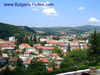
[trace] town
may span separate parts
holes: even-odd
[[[61,62],[65,59],[62,57],[67,56],[68,52],[79,49],[86,49],[87,51],[88,47],[87,45],[88,43],[88,39],[85,38],[88,38],[89,36],[89,34],[82,34],[80,35],[74,34],[66,36],[56,36],[52,35],[48,36],[37,36],[35,35],[23,37],[23,39],[20,37],[17,39],[16,40],[14,36],[11,37],[10,36],[8,41],[6,41],[2,39],[0,39],[0,51],[1,49],[0,53],[1,57],[0,55],[0,60],[1,64],[5,64],[3,63],[7,62],[2,68],[2,65],[0,71],[4,68],[6,64],[9,64],[9,66],[12,70],[13,69],[16,67],[16,63],[18,59],[18,56],[22,62],[22,63],[25,67],[26,68],[27,68],[29,64],[30,64],[32,59],[37,58],[38,58],[38,61],[44,62],[42,63],[46,66],[45,68],[49,71],[53,71],[53,67],[52,63],[56,65],[54,66],[56,69],[60,69],[60,66]],[[21,41],[24,40],[23,42]],[[84,37],[85,39],[83,39]]]

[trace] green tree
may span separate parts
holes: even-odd
[[[23,43],[27,43],[28,44],[29,43],[29,39],[26,37],[24,41],[23,42]]]
[[[36,35],[34,35],[34,40],[33,38],[34,44],[36,44],[37,40]]]
[[[19,44],[23,43],[23,39],[24,40],[23,36],[18,36],[17,41]]]
[[[71,46],[70,48],[70,43],[68,43],[67,51],[70,52],[71,48],[70,50]]]
[[[22,66],[22,61],[18,56],[17,60],[18,58],[17,63],[17,67],[22,67],[23,65]]]

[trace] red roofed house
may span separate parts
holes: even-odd
[[[27,51],[25,52],[24,53],[25,56],[30,56],[31,51],[30,53],[30,51]]]
[[[16,45],[15,45],[11,43],[2,43],[1,45],[1,49],[6,49],[10,51],[8,52],[11,52],[15,50]]]
[[[27,68],[30,63],[31,63],[31,59],[26,59],[23,63],[26,68]]]
[[[20,49],[13,51],[17,53],[22,53],[24,51]]]
[[[17,57],[12,57],[14,58],[11,58],[7,61],[10,63],[16,63],[18,59]],[[21,57],[20,60],[22,60]]]
[[[53,47],[44,47],[42,51],[44,55],[50,56],[49,55],[53,52],[51,51],[55,48]]]
[[[14,69],[16,68],[12,66],[8,66],[11,71]],[[6,69],[6,66],[2,68],[1,67],[0,71],[1,73],[1,71]]]
[[[53,67],[50,67],[46,69],[49,71],[53,71]]]
[[[50,53],[50,58],[54,59],[59,56],[57,55],[59,54],[54,53],[52,53],[51,55]]]
[[[55,64],[60,65],[63,60],[63,58],[62,58],[58,56],[58,57],[55,58]]]
[[[35,50],[35,48],[34,48],[29,45],[25,43],[19,45],[19,49],[24,49],[24,48],[28,51],[34,52]]]
[[[53,44],[51,45],[56,46],[57,42],[55,41],[47,41],[48,44]]]
[[[50,62],[46,59],[48,58],[39,58],[41,59],[37,60],[42,62],[46,65],[46,69],[47,67],[49,63]]]

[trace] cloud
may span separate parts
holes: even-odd
[[[82,7],[78,7],[78,10],[84,10],[86,8]]]
[[[42,12],[49,16],[57,16],[58,14],[54,8],[44,8]]]
[[[35,11],[39,11],[39,9],[34,8],[31,10]]]
[[[93,17],[90,17],[88,21],[91,22],[100,22],[100,20],[97,19]]]

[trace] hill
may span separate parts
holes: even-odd
[[[19,34],[24,35],[31,33],[35,33],[36,32],[32,29],[26,26],[16,26],[8,24],[2,23],[0,23],[0,38],[4,39],[11,36]]]
[[[32,27],[32,29],[34,29],[36,31],[42,31],[48,34],[67,34],[65,33],[70,34],[79,34],[88,33],[92,33],[95,28],[100,31],[100,26],[86,25],[85,26],[71,27],[38,27],[40,28]]]

